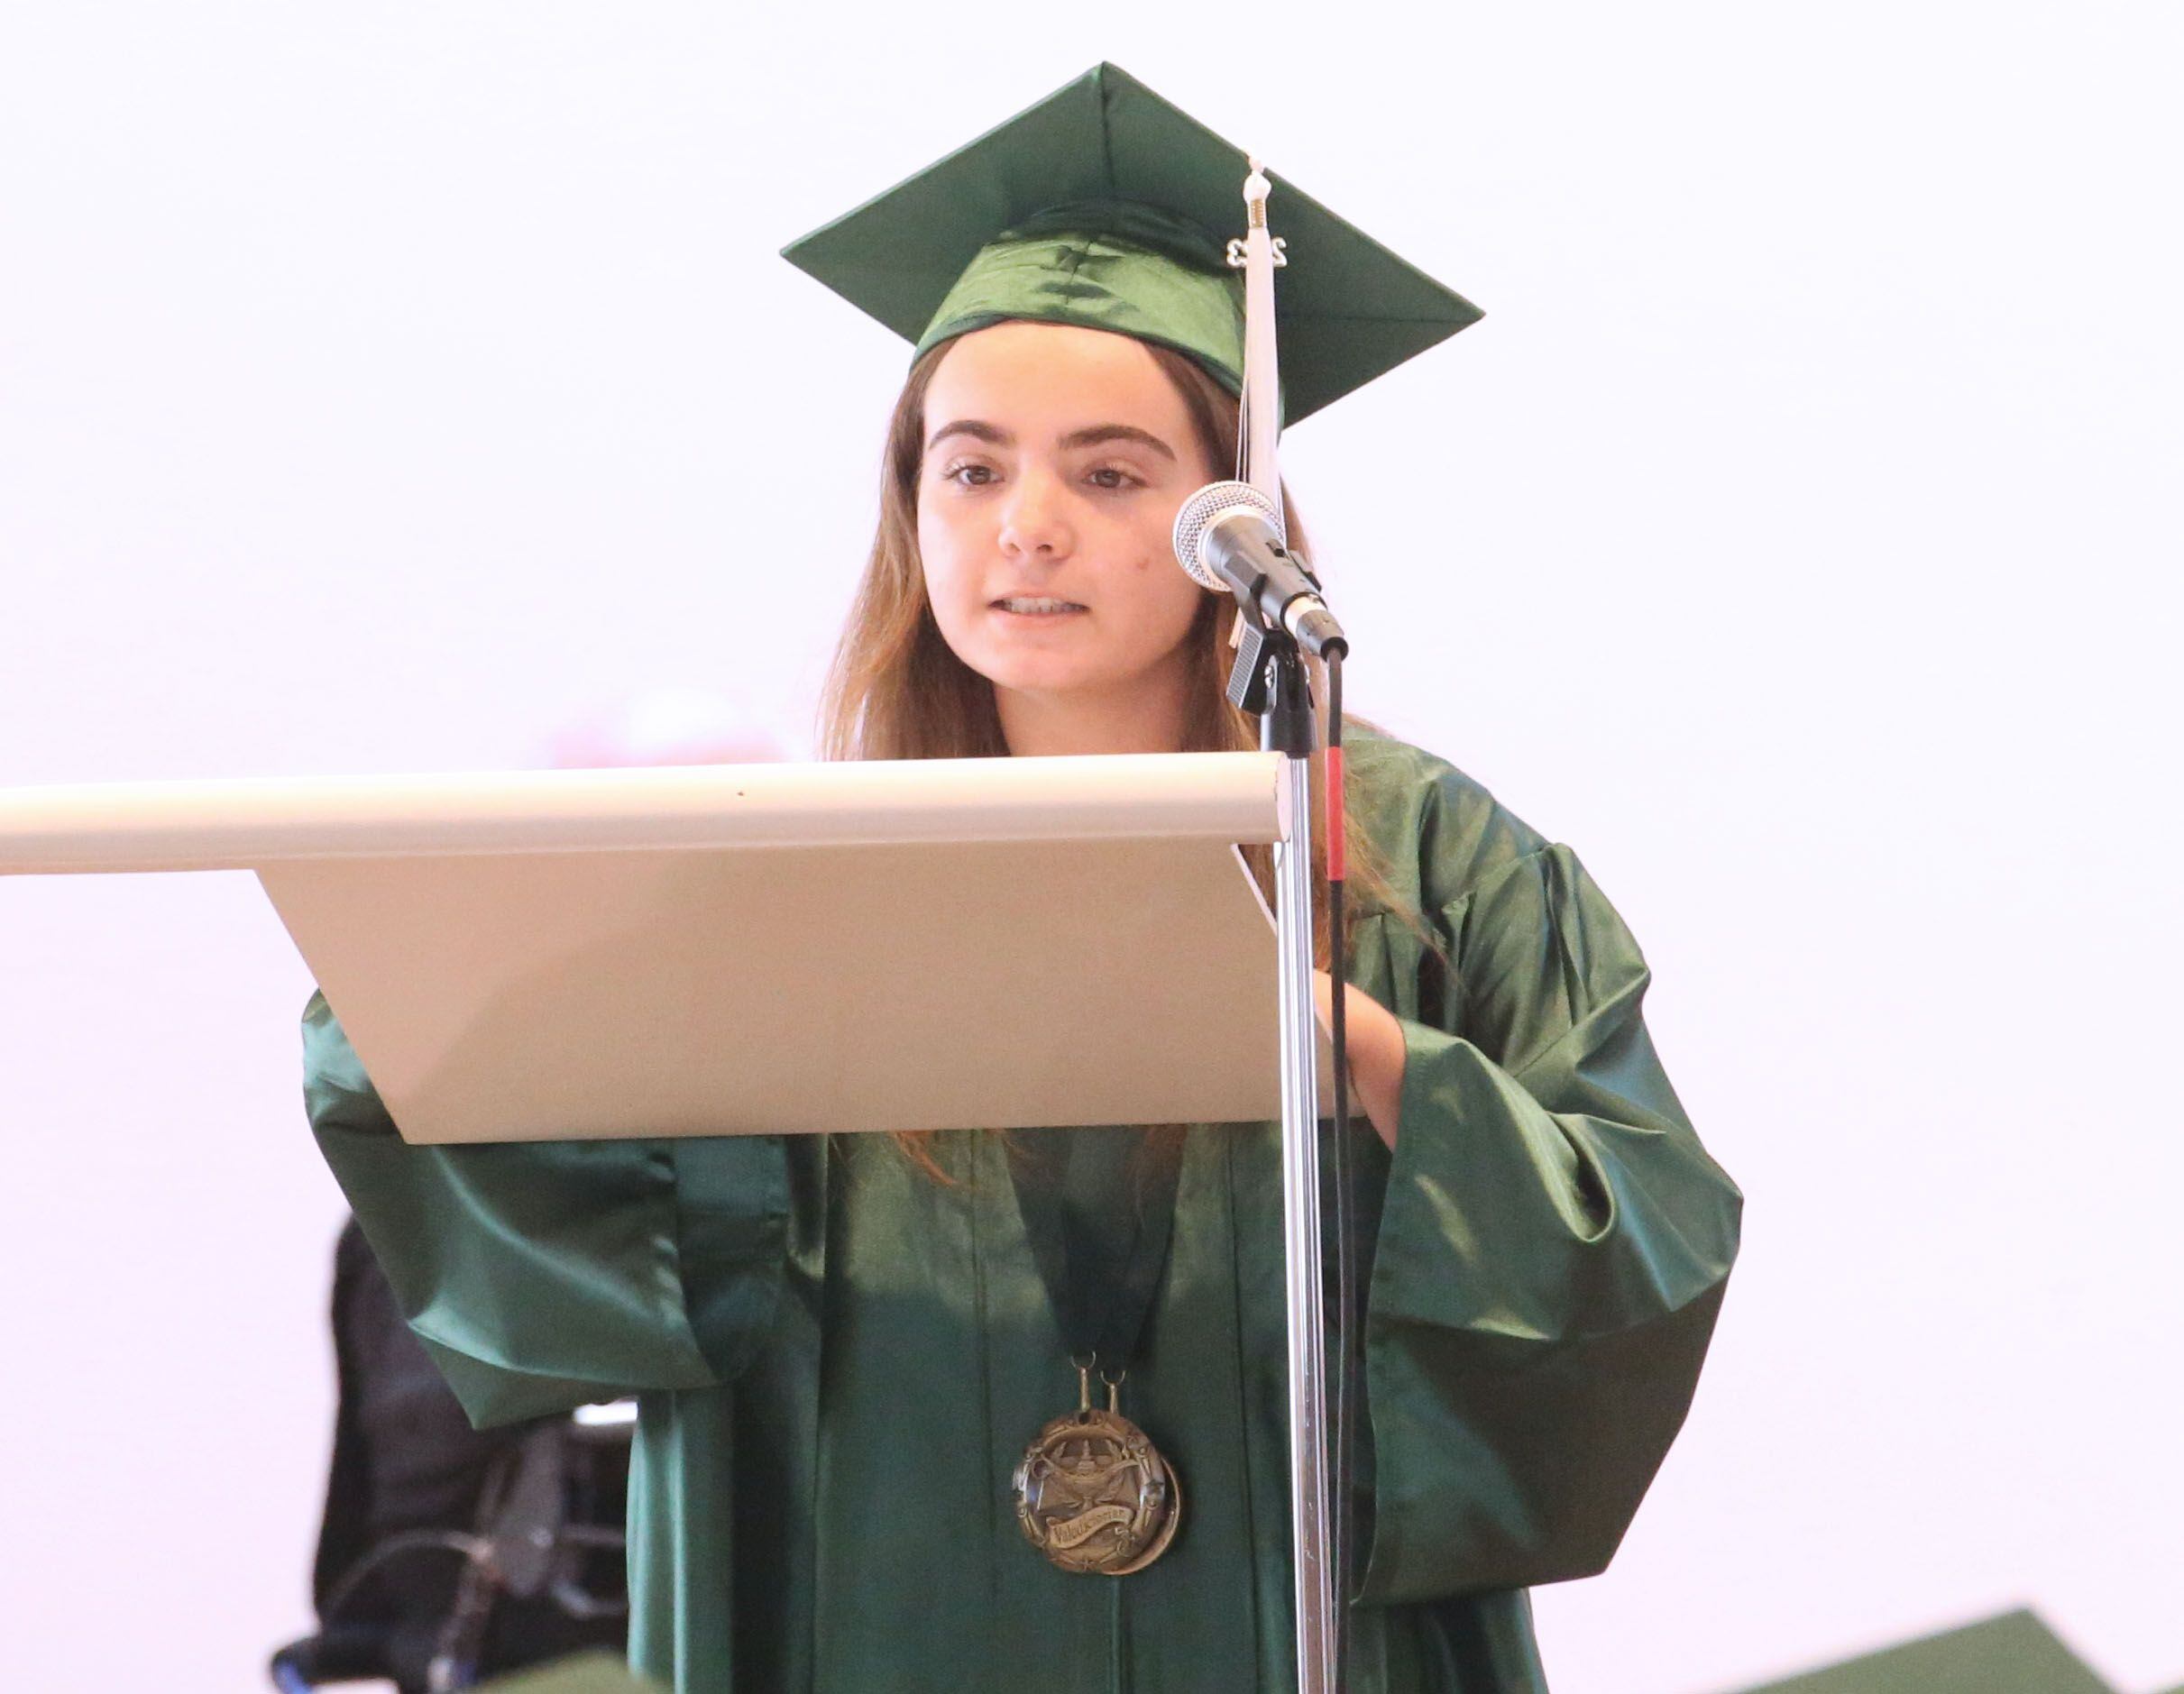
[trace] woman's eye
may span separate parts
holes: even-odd
[[[989,487],[999,481],[999,475],[994,467],[978,462],[959,462],[946,468],[940,472],[941,481],[968,489]],[[1143,481],[1124,468],[1109,466],[1097,468],[1087,473],[1087,480],[1103,491],[1118,491],[1143,486]]]

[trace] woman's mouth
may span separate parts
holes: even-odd
[[[1047,597],[1011,597],[992,601],[992,609],[1020,617],[1037,618],[1057,618],[1086,612],[1087,609],[1081,604],[1062,599]]]

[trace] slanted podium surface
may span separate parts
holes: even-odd
[[[0,794],[0,872],[254,868],[407,1138],[427,1141],[1263,1120],[1280,1114],[1272,923],[1236,849],[1283,837],[1277,757],[1237,754],[730,767],[29,790]]]

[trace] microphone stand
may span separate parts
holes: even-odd
[[[1287,631],[1246,615],[1228,688],[1229,699],[1241,710],[1262,716],[1262,748],[1283,754],[1282,789],[1289,831],[1274,848],[1280,1060],[1282,1070],[1282,1151],[1292,1517],[1298,1688],[1301,1694],[1335,1694],[1344,1686],[1341,1625],[1329,1495],[1324,1293],[1320,1214],[1318,1039],[1314,989],[1313,896],[1309,761],[1317,739],[1308,673],[1298,646]]]
[[[1318,733],[1299,638],[1239,590],[1238,650],[1226,691],[1232,704],[1262,717],[1262,747],[1284,755],[1282,796],[1290,827],[1274,850],[1282,1086],[1282,1148],[1291,1488],[1298,1685],[1300,1694],[1342,1694],[1345,1685],[1350,1568],[1351,1430],[1356,1415],[1351,1333],[1354,1268],[1344,1076],[1335,1076],[1339,1366],[1340,1386],[1329,1427],[1320,1209],[1318,1046],[1314,985],[1313,872],[1309,765]],[[1244,273],[1243,375],[1238,474],[1256,490],[1279,527],[1283,498],[1275,455],[1280,416],[1274,272],[1289,263],[1283,242],[1271,233],[1266,209],[1273,185],[1254,156],[1243,188],[1247,233],[1228,244],[1227,263]],[[1330,748],[1330,873],[1340,875],[1341,760]],[[1344,966],[1338,938],[1331,965],[1338,1067],[1344,1031]],[[1329,673],[1330,709],[1340,709],[1338,657]],[[1331,917],[1339,928],[1342,883],[1330,880]],[[1201,581],[1195,542],[1178,555]]]

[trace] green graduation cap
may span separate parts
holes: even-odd
[[[1112,64],[1102,64],[976,141],[784,250],[783,256],[924,351],[950,337],[1011,318],[1073,324],[1165,343],[1195,358],[1234,392],[1243,373],[1243,275],[1225,262],[1228,240],[1243,234],[1246,155]],[[1275,312],[1287,419],[1297,421],[1476,321],[1482,312],[1271,172],[1268,224],[1287,246]]]

